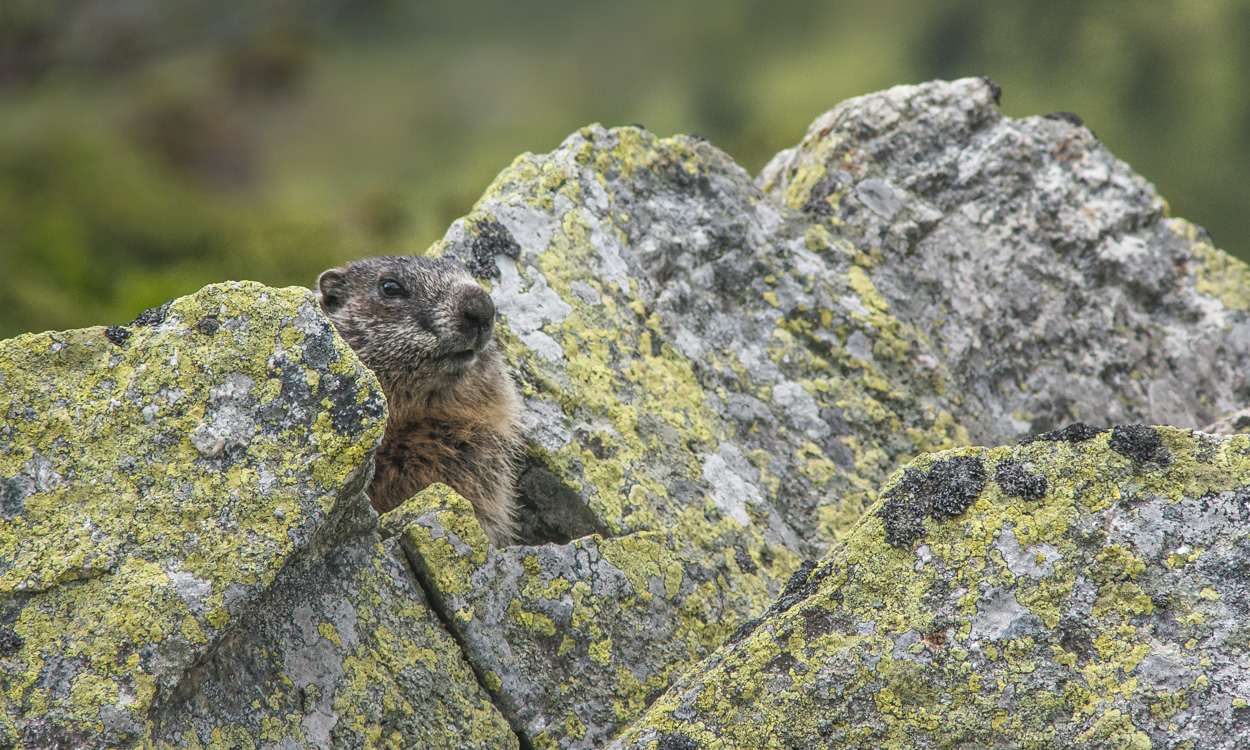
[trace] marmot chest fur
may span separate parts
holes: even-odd
[[[380,512],[391,510],[433,482],[445,482],[470,501],[489,539],[498,546],[513,540],[515,503],[513,496],[519,401],[510,373],[494,339],[495,304],[464,267],[451,260],[392,255],[362,260],[322,273],[317,282],[317,300],[342,337],[378,377],[388,402],[388,419],[383,440],[375,458],[375,477],[367,490],[374,508]]]

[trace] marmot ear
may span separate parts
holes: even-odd
[[[318,277],[316,295],[319,303],[325,312],[331,312],[341,307],[346,298],[346,280],[342,270],[337,268],[325,271]]]

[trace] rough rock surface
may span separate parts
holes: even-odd
[[[756,183],[714,147],[692,137],[656,138],[637,128],[585,128],[549,155],[519,157],[436,249],[480,265],[479,249],[507,234],[514,239],[487,269],[529,409],[529,470],[521,482],[533,517],[545,524],[529,540],[561,542],[594,531],[607,538],[486,552],[469,543],[435,556],[427,580],[450,611],[477,613],[449,623],[503,711],[519,734],[537,746],[590,747],[609,737],[681,669],[750,618],[804,557],[822,554],[878,499],[877,489],[895,467],[921,453],[979,442],[998,444],[1079,418],[1100,426],[1136,421],[1199,425],[1246,402],[1250,344],[1245,267],[1211,248],[1192,225],[1169,217],[1152,187],[1106,151],[1085,128],[1045,118],[1010,120],[996,113],[992,84],[972,79],[899,88],[847,102],[818,120],[801,146],[778,156]],[[567,534],[549,526],[551,518],[570,519]]]
[[[384,424],[385,406],[377,381],[332,330],[307,290],[236,283],[213,286],[142,315],[133,326],[28,335],[0,343],[0,657],[5,710],[0,715],[0,746],[81,748],[135,746],[236,747],[254,744],[362,747],[380,740],[429,747],[516,747],[516,741],[431,613],[403,556],[369,530],[377,525],[362,490]],[[447,726],[473,727],[477,738],[441,736]]]
[[[1017,448],[963,449],[921,457],[886,486],[898,489],[912,475],[940,475],[907,502],[930,507],[942,494],[962,491],[960,478],[941,468],[953,461],[976,463],[984,470],[968,511],[950,520],[925,522],[918,538],[903,546],[889,545],[889,528],[898,517],[883,505],[817,566],[797,574],[780,601],[761,620],[659,699],[613,748],[1009,747],[1014,748],[1243,748],[1250,731],[1250,436],[1218,437],[1188,431],[1132,425],[1082,440],[1040,440]],[[1023,496],[1012,476],[1039,476],[1044,494]]]
[[[846,103],[817,119],[800,145],[775,157],[758,180],[770,194],[797,208],[819,198],[832,207],[831,218],[845,221],[838,232],[858,247],[880,247],[884,260],[869,276],[896,316],[915,325],[954,378],[948,387],[965,402],[958,416],[977,443],[992,445],[1080,420],[1101,425],[1139,421],[1196,429],[1244,403],[1250,395],[1249,333],[1246,265],[1213,250],[1200,228],[1166,216],[1166,205],[1150,185],[1102,147],[1087,129],[1056,118],[1002,119],[988,104],[995,90],[972,80],[903,88]]]
[[[463,260],[489,284],[525,403],[522,545],[490,549],[463,499],[436,485],[377,521],[359,492],[383,422],[377,386],[301,292],[214,286],[122,327],[17,338],[1,347],[0,416],[1,565],[0,658],[5,661],[5,731],[17,744],[334,746],[603,747],[645,712],[685,672],[715,651],[714,665],[777,632],[772,624],[824,586],[830,560],[877,528],[875,566],[896,563],[904,548],[978,517],[997,492],[1040,514],[1086,455],[1048,439],[1017,449],[976,450],[1081,419],[1094,426],[1058,435],[1129,453],[1153,481],[1182,481],[1182,437],[1145,428],[1099,432],[1115,423],[1205,424],[1250,402],[1250,286],[1245,265],[1223,256],[1084,129],[1061,120],[1001,118],[992,83],[971,79],[898,88],[847,102],[818,120],[800,146],[779,155],[755,182],[720,151],[696,137],[657,138],[639,128],[584,128],[549,155],[521,155],[434,250]],[[729,710],[702,705],[649,715],[630,737],[673,750],[712,736],[664,728],[692,712]],[[938,573],[893,568],[889,586],[919,591]],[[1006,592],[1017,577],[1060,564],[1045,557],[994,575]],[[942,560],[945,572],[1008,540],[1000,535]],[[771,688],[734,698],[744,717]],[[761,703],[759,716],[789,723],[784,706]],[[1184,483],[1150,491],[1197,499]],[[938,692],[916,685],[909,707]],[[1156,484],[1125,480],[1125,495]],[[798,679],[776,667],[776,687]],[[835,551],[821,567],[801,561]],[[1032,467],[1050,449],[1057,464]],[[917,460],[885,488],[892,471]]]

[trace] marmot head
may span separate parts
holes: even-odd
[[[322,309],[351,348],[379,378],[389,399],[412,398],[441,391],[466,380],[480,380],[503,367],[493,336],[496,310],[492,300],[463,266],[451,260],[406,256],[386,256],[361,260],[321,273],[315,293]]]

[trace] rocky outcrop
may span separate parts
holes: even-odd
[[[377,381],[338,337],[307,290],[234,283],[215,285],[146,313],[130,326],[28,335],[0,343],[0,657],[5,690],[0,745],[29,748],[282,746],[288,739],[307,746],[365,747],[383,740],[402,746],[495,748],[517,746],[512,734],[431,612],[397,544],[381,541],[363,489],[384,424],[385,406]],[[472,728],[452,736],[448,727]]]
[[[22,551],[5,577],[6,674],[26,675],[7,689],[6,730],[17,744],[223,744],[244,736],[276,746],[604,747],[645,713],[621,743],[672,748],[775,741],[741,734],[753,716],[788,725],[775,746],[823,743],[862,718],[871,742],[939,734],[944,719],[967,727],[969,741],[1031,742],[1041,716],[1095,733],[1063,735],[1094,748],[1152,733],[1179,698],[1143,718],[1143,695],[1110,689],[1155,654],[1209,681],[1236,660],[1226,632],[1209,644],[1199,619],[1240,611],[1213,551],[1239,527],[1208,519],[1210,547],[1181,533],[1166,555],[1134,547],[1143,536],[1072,538],[1079,521],[1114,536],[1098,514],[1168,519],[1244,486],[1237,442],[1111,424],[1166,423],[1189,429],[1245,406],[1250,389],[1250,295],[1245,266],[1214,249],[1086,130],[1062,119],[1001,117],[992,83],[974,79],[899,88],[840,104],[753,180],[722,153],[696,137],[657,138],[637,128],[584,128],[547,156],[522,155],[433,250],[462,259],[489,284],[525,403],[522,545],[491,549],[463,499],[437,485],[376,521],[360,493],[383,414],[376,385],[300,291],[214,286],[124,328],[21,337],[0,346],[0,386],[14,395],[0,435],[1,543]],[[97,640],[59,599],[101,614],[128,610],[140,579],[157,635],[134,633],[130,618],[102,617]],[[1153,602],[1183,545],[1199,599]],[[1092,424],[1018,449],[979,450],[1079,420]],[[1026,693],[1030,666],[1067,683],[1054,701]],[[1018,725],[947,712],[958,675],[966,712],[1005,711]],[[1195,691],[1192,716],[1219,717],[1225,704]],[[814,709],[851,718],[816,725],[789,715]],[[1149,635],[1162,611],[1189,621]],[[810,611],[815,630],[785,629]]]
[[[818,565],[802,568],[764,617],[739,630],[722,650],[662,696],[614,748],[981,747],[1044,748],[1241,748],[1250,736],[1250,586],[1250,514],[1250,439],[1133,425],[1109,430],[1054,434],[1017,448],[960,449],[919,458],[886,485],[886,502]],[[926,521],[893,546],[888,541],[909,518],[939,517],[942,500],[966,493],[967,510],[944,522]]]

